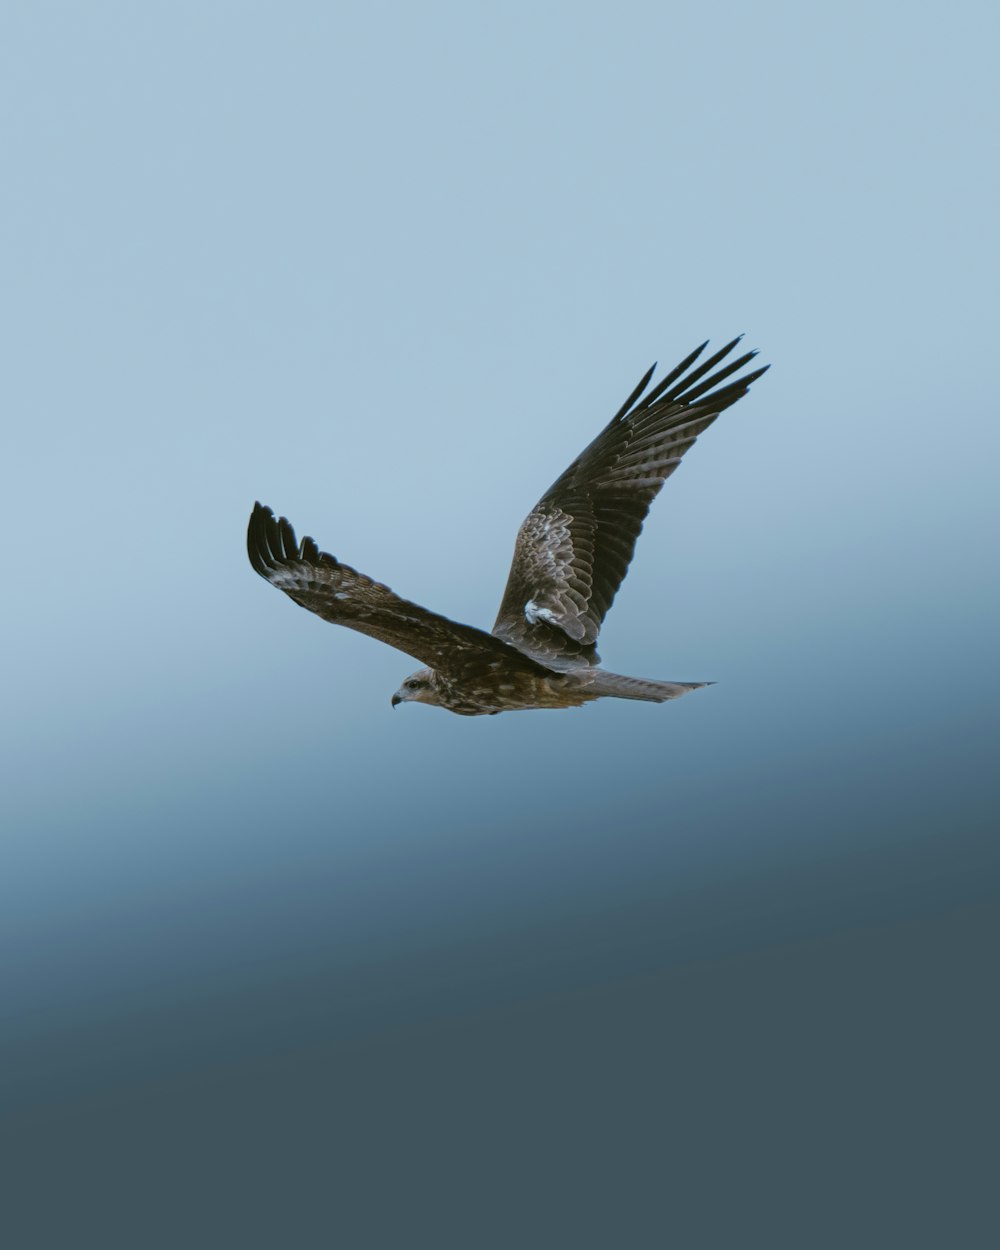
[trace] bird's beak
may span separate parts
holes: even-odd
[[[404,700],[397,694],[394,694],[391,699],[391,706],[393,709]]]

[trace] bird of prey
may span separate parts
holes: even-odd
[[[696,365],[708,343],[701,344],[645,395],[656,366],[650,368],[606,427],[545,493],[521,525],[498,617],[490,633],[453,621],[406,600],[317,547],[310,536],[298,543],[290,523],[257,502],[248,523],[248,554],[254,570],[297,603],[330,622],[350,627],[411,655],[427,666],[409,676],[391,698],[392,707],[408,702],[430,704],[469,717],[511,710],[575,707],[605,696],[662,703],[712,683],[664,681],[623,676],[600,668],[596,645],[601,625],[624,578],[650,504],[685,453],[721,412],[736,403],[769,366],[755,369],[727,382],[758,354],[750,351],[718,367],[740,342],[739,337]]]

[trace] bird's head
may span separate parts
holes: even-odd
[[[392,697],[391,704],[393,708],[403,702],[419,702],[438,706],[439,701],[434,671],[428,668],[424,668],[410,675]]]

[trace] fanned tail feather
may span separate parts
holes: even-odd
[[[678,698],[694,690],[714,684],[713,682],[672,682],[630,677],[597,669],[588,690],[596,697],[611,697],[660,703]]]

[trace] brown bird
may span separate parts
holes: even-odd
[[[725,385],[719,385],[757,356],[749,351],[712,372],[740,341],[739,337],[692,369],[708,343],[702,344],[644,396],[656,366],[651,367],[610,422],[542,497],[520,527],[505,593],[491,634],[453,621],[406,600],[317,547],[309,536],[297,543],[291,524],[257,502],[248,525],[248,553],[253,569],[299,604],[328,621],[361,631],[427,664],[404,681],[390,703],[415,702],[435,705],[466,716],[513,710],[575,707],[605,696],[661,703],[711,683],[662,681],[624,676],[600,669],[596,645],[601,625],[624,578],[650,504],[686,452],[722,411],[736,403],[769,366],[760,367]]]

